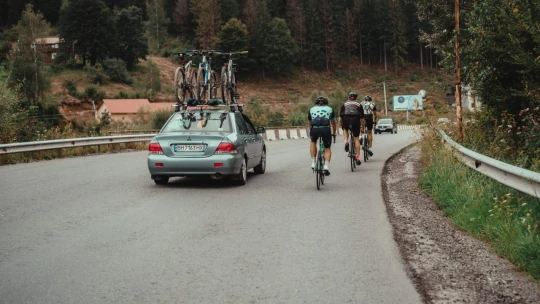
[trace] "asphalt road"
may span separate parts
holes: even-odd
[[[321,191],[316,191],[315,178],[311,171],[307,140],[291,140],[267,143],[268,156],[267,171],[264,175],[249,174],[247,186],[231,186],[223,182],[175,178],[166,186],[156,186],[150,178],[146,165],[146,151],[65,159],[0,167],[0,303],[325,303],[418,303],[422,300],[408,277],[392,235],[382,197],[380,175],[386,159],[413,141],[413,131],[401,131],[397,134],[375,135],[374,157],[351,173],[343,147],[343,138],[338,138],[330,168],[331,173]]]

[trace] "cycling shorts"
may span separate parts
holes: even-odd
[[[373,117],[369,116],[365,116],[365,122],[367,129],[371,131],[373,128],[374,123],[373,121]]]
[[[345,130],[349,130],[349,126],[350,124],[352,128],[351,130],[353,134],[353,137],[359,137],[360,134],[361,118],[352,116],[350,117],[344,116],[342,119],[342,129]]]
[[[318,128],[311,128],[310,131],[310,137],[311,141],[315,143],[320,138],[322,138],[323,144],[325,148],[330,148],[331,146],[332,139],[331,128],[329,127],[320,127]]]

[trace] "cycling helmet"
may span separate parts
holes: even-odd
[[[372,97],[368,95],[367,94],[364,98],[365,101],[372,101]]]
[[[329,105],[328,104],[328,99],[322,96],[320,96],[315,99],[315,104]]]
[[[359,95],[355,92],[350,92],[348,95],[348,99],[351,100],[356,100],[358,96]]]

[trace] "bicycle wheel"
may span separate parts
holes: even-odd
[[[321,184],[320,173],[321,175],[322,169],[320,161],[320,154],[318,151],[317,155],[315,167],[315,173],[317,190],[320,190]]]
[[[186,74],[186,80],[187,88],[184,92],[184,100],[186,97],[193,98],[197,98],[197,92],[198,94],[197,85],[197,70],[190,66]]]
[[[351,166],[351,171],[354,172],[355,166],[355,147],[354,140],[349,139],[349,151]]]
[[[364,156],[364,161],[365,163],[368,159],[369,158],[368,153],[368,141],[367,136],[364,136],[364,145],[363,143],[364,147],[364,154],[363,152]]]
[[[320,174],[320,179],[321,185],[324,185],[325,174],[324,171],[324,159],[323,157],[324,153],[321,153],[320,156],[319,160],[320,162],[320,169],[321,167]]]
[[[231,80],[228,87],[229,97],[232,103],[238,103],[238,100],[237,100],[235,95],[237,94],[236,84],[234,71],[233,71],[231,76]]]
[[[208,97],[209,101],[211,99],[217,98],[217,93],[218,87],[217,76],[215,72],[213,71],[211,71],[210,76],[210,78],[208,86]]]
[[[185,93],[184,93],[186,85],[185,86],[186,81],[184,68],[182,67],[178,67],[175,71],[174,77],[175,97],[177,103],[182,105],[185,101]]]
[[[222,99],[225,104],[229,104],[231,101],[228,96],[228,86],[229,88],[227,73],[227,67],[222,67],[221,74],[221,93]]]
[[[205,71],[203,68],[199,68],[197,74],[197,86],[196,84],[197,92],[197,98],[199,102],[199,103],[204,102],[205,102],[206,92],[207,94],[205,83],[204,85],[205,79]]]

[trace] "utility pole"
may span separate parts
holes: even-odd
[[[457,121],[458,133],[458,141],[462,141],[463,137],[462,113],[461,94],[460,69],[460,55],[459,51],[460,47],[459,44],[460,40],[459,13],[459,0],[455,0],[455,18],[456,40],[455,52],[456,56],[456,89],[455,93],[456,101]]]
[[[387,116],[387,104],[386,89],[385,82],[383,82],[384,95],[385,107],[385,116]]]

